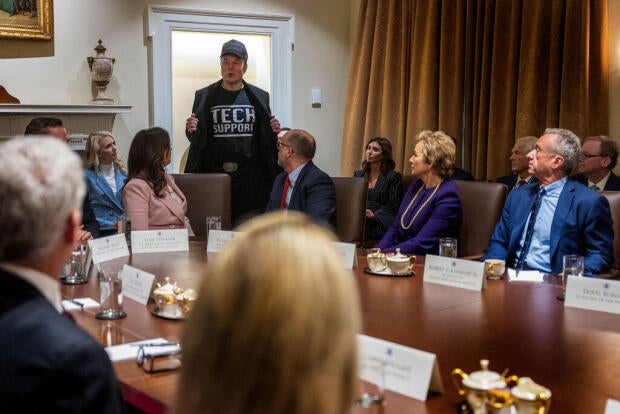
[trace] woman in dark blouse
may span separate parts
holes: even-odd
[[[354,172],[354,177],[366,177],[368,181],[368,188],[366,208],[366,218],[364,236],[364,240],[376,240],[380,239],[393,222],[402,198],[401,179],[401,174],[394,171],[395,163],[392,157],[392,147],[388,138],[376,137],[370,140],[366,148],[366,157],[362,164],[362,169]]]

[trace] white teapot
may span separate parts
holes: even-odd
[[[413,265],[416,261],[416,256],[408,256],[401,254],[400,250],[398,247],[396,250],[396,254],[391,256],[387,256],[387,265],[393,275],[406,275],[412,273]]]
[[[457,368],[452,371],[452,380],[459,394],[465,396],[475,414],[487,414],[486,405],[489,391],[505,388],[508,383],[516,384],[518,377],[514,376],[506,378],[498,373],[493,371],[488,370],[489,361],[485,359],[480,361],[481,370],[473,372],[469,375]]]
[[[551,401],[551,391],[548,389],[536,383],[530,377],[522,377],[519,380],[517,385],[510,390],[513,398],[514,404],[518,414],[544,414],[548,412]]]

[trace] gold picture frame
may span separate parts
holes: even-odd
[[[0,0],[0,38],[47,40],[53,39],[53,0]]]

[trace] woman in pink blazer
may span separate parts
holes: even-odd
[[[190,236],[195,235],[185,214],[187,208],[186,197],[176,185],[172,176],[168,175],[163,168],[171,162],[171,153],[170,138],[167,131],[158,127],[140,130],[134,138],[130,147],[128,159],[128,180],[124,186],[122,198],[127,219],[131,220],[132,230],[146,230],[187,228]]]

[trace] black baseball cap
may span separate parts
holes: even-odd
[[[221,57],[227,54],[232,54],[242,59],[247,61],[248,57],[247,51],[245,45],[241,42],[235,39],[231,39],[223,44],[220,58]]]

